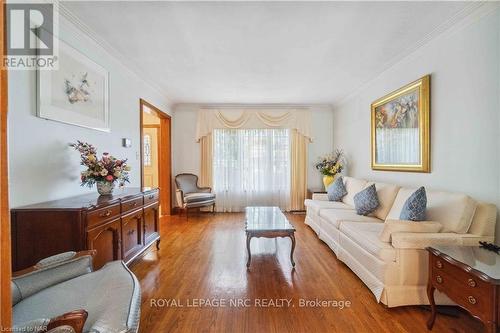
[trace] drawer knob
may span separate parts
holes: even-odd
[[[153,199],[154,197],[154,195],[149,195],[149,199]]]
[[[110,210],[106,210],[106,211],[100,214],[100,217],[106,217],[110,216],[112,212]]]
[[[138,203],[137,202],[133,202],[132,206],[133,204],[133,206],[137,206]]]
[[[442,262],[438,260],[437,262],[436,260],[436,267],[438,268],[442,268],[443,266]]]
[[[133,228],[132,230],[131,230],[126,234],[130,235],[133,235],[135,231]]]
[[[476,285],[477,285],[475,280],[471,279],[468,279],[468,285],[471,287],[476,287]]]
[[[476,299],[472,296],[468,296],[468,300],[470,304],[474,304],[473,305],[477,303]]]
[[[436,280],[440,285],[443,281],[442,277],[438,275],[437,277],[436,275]]]

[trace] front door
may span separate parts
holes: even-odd
[[[158,147],[159,127],[144,127],[143,132],[143,138],[144,168],[144,186],[146,187],[155,188],[159,187],[159,152]]]

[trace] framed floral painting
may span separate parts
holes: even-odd
[[[107,70],[79,51],[62,41],[59,42],[58,70],[37,70],[37,115],[42,118],[102,131],[110,132],[108,79],[109,75]]]
[[[427,75],[373,102],[371,106],[371,158],[372,170],[402,171],[430,173],[430,76]]]

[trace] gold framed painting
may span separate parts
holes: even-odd
[[[400,171],[430,173],[430,75],[427,75],[377,100],[371,104],[371,162],[373,170]]]

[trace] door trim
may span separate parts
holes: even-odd
[[[144,105],[156,112],[156,114],[160,119],[160,140],[159,145],[162,149],[159,154],[159,166],[158,170],[159,176],[159,186],[161,190],[160,193],[160,203],[164,208],[170,197],[170,202],[169,204],[170,210],[168,214],[162,209],[163,216],[172,214],[173,205],[172,194],[172,183],[171,178],[172,174],[171,143],[171,116],[161,110],[155,106],[141,98],[140,101],[140,157],[141,179],[141,187],[144,187],[144,164],[143,139],[144,133],[143,128],[149,125],[144,125],[143,120]],[[161,172],[165,167],[165,163],[161,163],[166,160],[168,162],[170,177],[165,177],[165,172]],[[165,130],[163,128],[166,123],[166,121],[170,123],[170,128],[168,136],[164,135]],[[168,189],[168,193],[164,190],[164,189]]]
[[[11,241],[10,220],[8,196],[8,158],[7,135],[8,91],[7,69],[0,69],[0,273],[0,328],[10,328],[12,321],[11,288],[10,286],[12,270],[11,263]],[[6,37],[5,0],[0,0],[0,25],[3,31],[0,34],[0,55],[3,56],[6,45]]]

